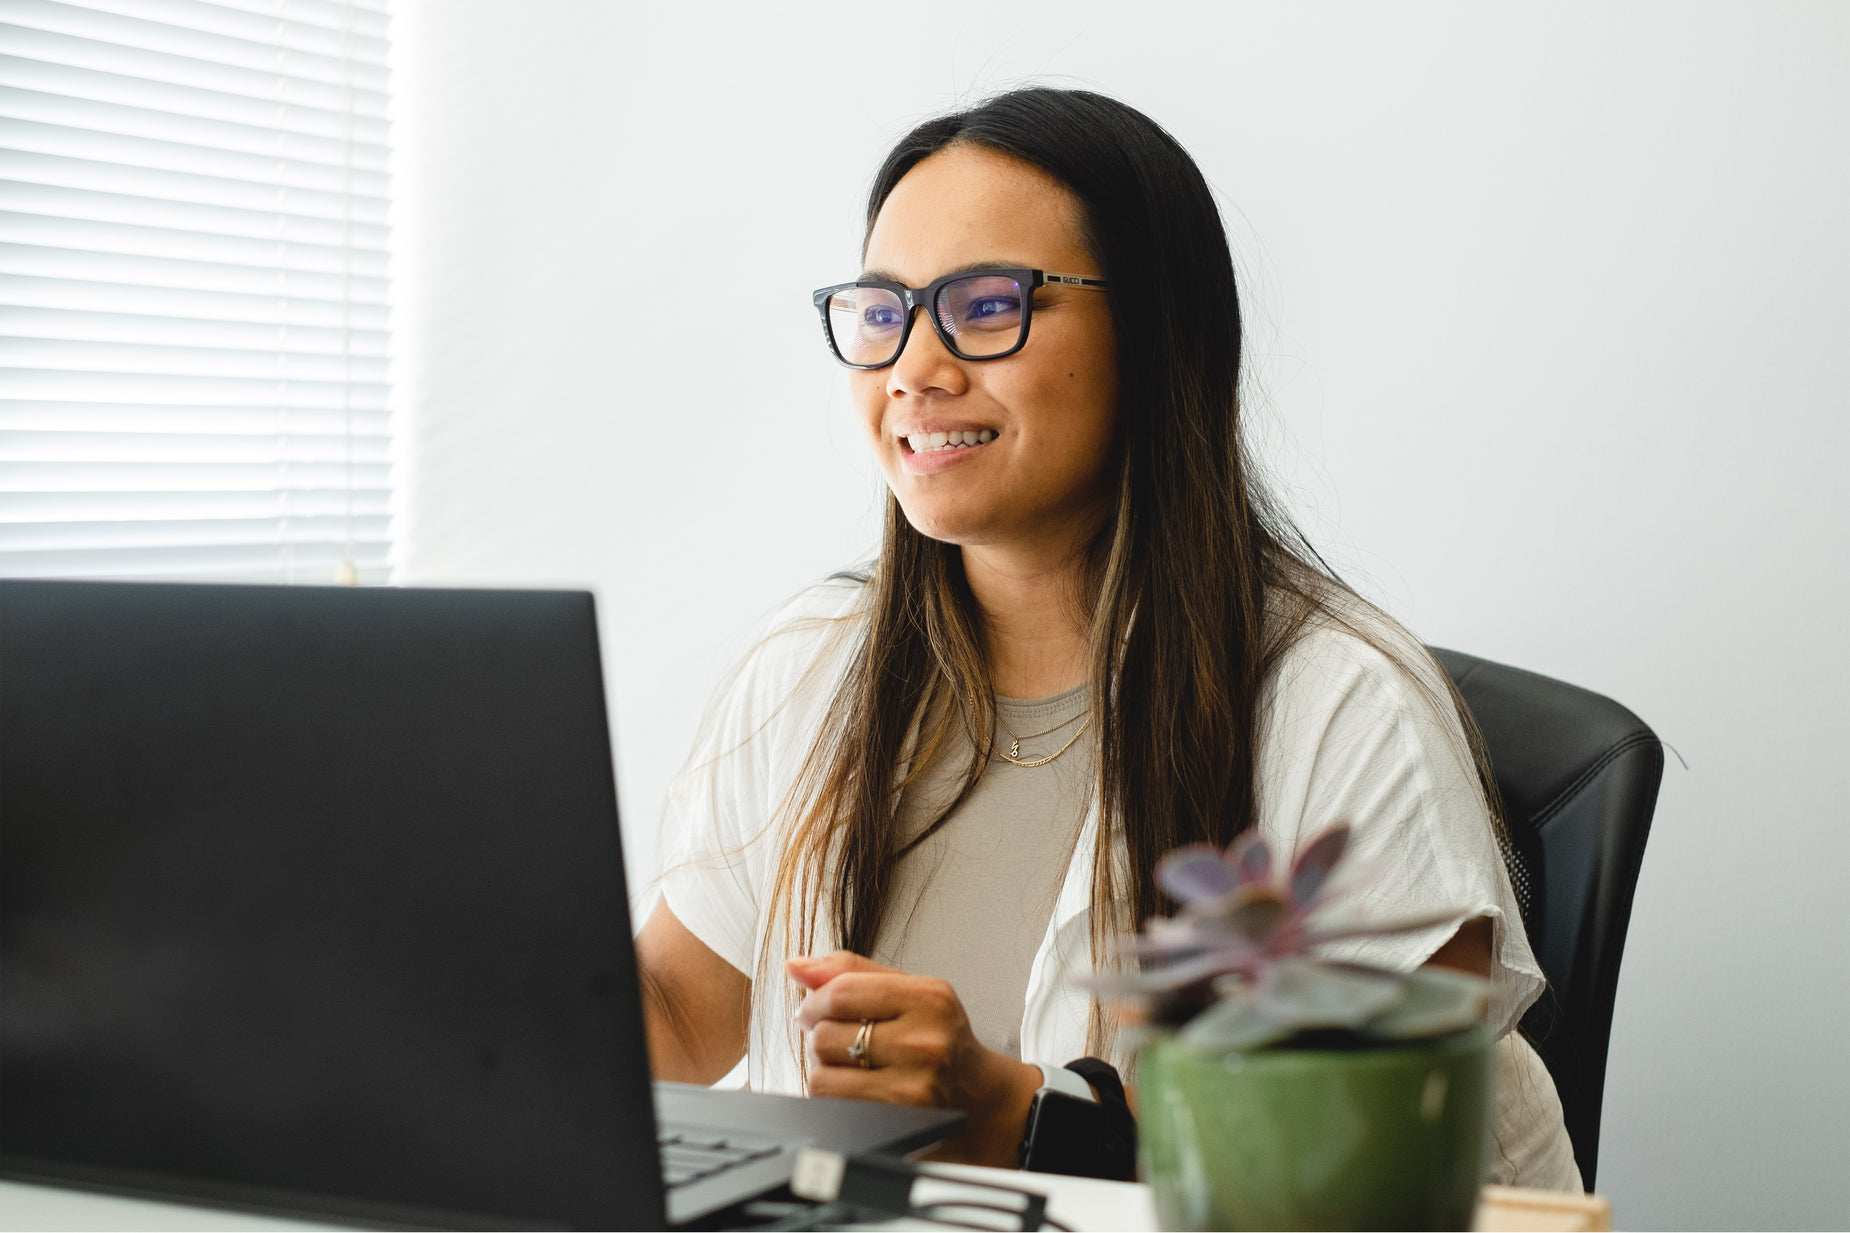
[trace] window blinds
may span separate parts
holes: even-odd
[[[388,278],[388,0],[0,0],[0,576],[188,577],[228,580],[385,581],[389,543]]]

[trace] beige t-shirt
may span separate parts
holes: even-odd
[[[1027,701],[997,698],[998,744],[968,797],[947,820],[900,860],[888,909],[871,957],[898,970],[945,979],[956,989],[980,1043],[1020,1059],[1022,1015],[1034,956],[1042,943],[1091,798],[1095,745],[1086,724],[1086,693],[1083,686],[1046,699]],[[937,759],[901,796],[900,831],[910,840],[922,834],[956,798],[977,755],[967,736]],[[1027,763],[1058,754],[1043,766],[1019,766],[1002,757],[1019,737],[1017,759]]]

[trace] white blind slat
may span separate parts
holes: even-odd
[[[324,381],[287,381],[287,390],[279,388],[284,382],[184,374],[175,375],[132,372],[77,372],[66,370],[0,368],[0,399],[18,398],[35,401],[122,402],[138,396],[143,401],[182,408],[198,405],[247,405],[273,397],[280,403],[285,394],[293,404],[322,409],[358,408],[385,409],[389,390],[383,383],[366,385]]]
[[[249,520],[272,518],[285,506],[297,517],[345,517],[350,502],[356,517],[387,517],[391,498],[388,489],[325,490],[295,488],[279,492],[267,489],[198,491],[172,490],[157,492],[59,491],[0,492],[0,524],[23,525],[48,522]]]
[[[83,7],[90,10],[254,42],[263,45],[275,44],[340,57],[344,27],[352,27],[352,37],[364,46],[362,53],[373,62],[384,63],[388,26],[385,5],[363,1],[343,8],[340,0],[306,3],[302,0],[161,0],[81,0]]]
[[[338,275],[350,270],[353,274],[381,281],[388,275],[386,252],[333,245],[324,245],[80,220],[9,210],[4,189],[0,187],[0,242],[40,248],[63,248],[98,254],[220,264],[267,270],[280,266],[291,271]]]
[[[28,372],[207,378],[217,383],[228,380],[242,384],[280,381],[385,387],[388,362],[382,357],[306,354],[282,347],[266,350],[151,345],[56,338],[0,337],[0,370]]]
[[[366,258],[388,252],[389,228],[372,224],[283,214],[273,210],[255,210],[52,186],[0,179],[0,207],[24,215],[123,225],[176,232],[339,248],[345,245]]]
[[[0,117],[0,146],[19,153],[38,153],[145,171],[263,186],[302,189],[317,193],[340,195],[350,178],[353,195],[385,200],[387,180],[380,172],[314,160],[300,148],[311,144],[318,159],[328,152],[320,139],[280,138],[274,155],[125,135],[99,130]]]
[[[271,124],[204,119],[140,106],[100,102],[57,93],[0,85],[0,118],[62,130],[74,129],[107,137],[139,139],[148,142],[154,151],[172,143],[188,149],[193,159],[216,152],[231,152],[272,160],[281,159],[333,168],[337,173],[346,165],[349,152],[344,136],[290,132]],[[355,140],[350,148],[353,168],[383,176],[389,153],[384,145]]]
[[[29,29],[169,56],[216,69],[231,67],[262,73],[281,71],[338,84],[351,78],[361,89],[384,90],[387,79],[386,41],[354,32],[350,35],[311,23],[272,19],[211,4],[170,3],[143,5],[96,3],[67,3],[62,0],[7,0],[7,20]]]
[[[49,63],[0,52],[0,86],[141,109],[152,113],[268,128],[286,134],[299,134],[343,140],[350,126],[357,144],[382,147],[389,145],[390,122],[379,117],[346,114],[342,108],[312,105],[301,98],[257,97],[160,81],[119,73]]]
[[[169,84],[327,109],[344,115],[349,109],[346,89],[338,79],[328,80],[280,57],[267,67],[251,68],[152,51],[118,43],[68,35],[23,24],[0,22],[0,42],[11,54],[29,57],[49,64],[115,74]],[[382,120],[388,116],[388,95],[383,85],[371,88],[365,80],[355,79],[351,110],[358,116]],[[6,16],[14,14],[11,5],[25,0],[10,0]]]
[[[270,18],[280,15],[290,22],[338,30],[350,23],[359,35],[378,39],[389,39],[390,23],[390,0],[357,0],[349,5],[343,5],[342,0],[215,0],[218,6]]]
[[[75,550],[119,550],[125,548],[160,548],[207,545],[259,547],[272,544],[341,544],[347,532],[343,515],[279,516],[243,520],[138,520],[117,522],[42,523],[17,532],[10,543],[11,551],[64,552]],[[355,520],[355,530],[362,542],[385,543],[390,519],[377,516]]]
[[[0,0],[0,575],[385,582],[391,545],[389,12],[382,0]]]
[[[313,544],[252,545],[74,549],[48,553],[15,552],[0,548],[0,576],[95,578],[171,578],[208,579],[221,575],[235,575],[254,581],[275,581],[283,572],[319,578],[332,577],[344,560],[352,559],[358,567],[358,582],[385,582],[387,577],[387,545],[357,542],[350,555],[345,544],[337,540]]]
[[[108,283],[26,275],[12,275],[0,270],[0,303],[29,307],[89,309],[151,317],[189,317],[204,321],[231,321],[340,329],[345,316],[355,330],[384,331],[389,327],[389,308],[383,304],[344,303],[338,299],[324,300],[298,295],[220,293],[183,288]]]
[[[0,178],[45,186],[87,190],[211,206],[228,207],[306,217],[384,225],[388,224],[386,199],[356,194],[346,201],[342,194],[263,181],[237,180],[62,156],[0,146]]]
[[[14,432],[145,433],[216,435],[288,435],[390,439],[390,411],[384,410],[303,408],[299,407],[200,407],[12,400],[0,403],[0,429]]]
[[[329,301],[337,304],[345,300],[383,305],[388,288],[386,279],[352,276],[349,287],[341,275],[291,269],[279,264],[271,268],[150,257],[0,242],[0,274],[77,278],[84,281],[120,283],[185,291],[208,291]]]
[[[220,321],[11,306],[0,295],[0,337],[202,347],[216,349],[323,356],[351,355],[384,361],[387,354],[387,334],[382,330],[353,331],[346,335],[337,329],[291,327],[248,321]]]
[[[366,466],[389,463],[389,440],[376,436],[254,434],[119,433],[62,431],[11,431],[0,442],[0,463],[28,462],[91,463],[228,463],[262,465],[288,463],[345,463],[349,457]]]
[[[343,463],[130,463],[0,462],[0,487],[13,491],[65,492],[76,491],[154,492],[175,488],[191,491],[276,491],[280,486],[345,490],[349,485],[349,472]],[[382,463],[357,465],[352,468],[352,484],[361,487],[385,487],[389,482],[389,466]]]

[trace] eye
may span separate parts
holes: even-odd
[[[1010,296],[985,296],[973,300],[965,310],[965,319],[978,323],[992,321],[1006,317],[1012,318],[1018,316],[1020,311],[1020,303],[1018,298]]]
[[[901,321],[901,315],[898,309],[889,305],[872,305],[864,311],[862,319],[865,326],[875,330],[888,330],[898,328]]]

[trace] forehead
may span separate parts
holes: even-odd
[[[924,159],[901,179],[883,205],[867,240],[865,268],[893,275],[912,286],[921,286],[946,272],[981,262],[1024,266],[1070,273],[1087,273],[1093,264],[1080,238],[1080,210],[1076,199],[1059,181],[1029,164],[978,146],[953,146]]]

